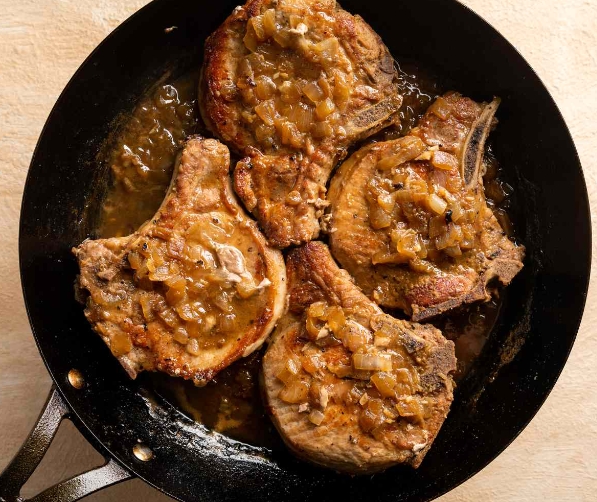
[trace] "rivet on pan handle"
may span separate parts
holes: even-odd
[[[132,474],[111,459],[101,466],[54,485],[43,492],[29,499],[24,499],[19,496],[22,487],[33,473],[47,451],[63,419],[70,414],[69,408],[54,386],[42,412],[29,436],[25,441],[20,450],[0,475],[0,502],[72,502],[101,489],[133,477]]]

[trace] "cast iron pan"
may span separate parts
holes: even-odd
[[[493,150],[518,194],[518,209],[513,216],[520,239],[527,247],[526,267],[508,290],[508,298],[480,361],[459,388],[451,413],[420,469],[394,468],[373,477],[347,477],[300,462],[285,451],[267,451],[208,432],[154,393],[147,383],[130,380],[98,336],[92,332],[72,294],[77,267],[69,249],[94,232],[97,211],[109,173],[96,157],[117,116],[129,110],[148,87],[172,68],[200,66],[203,41],[233,9],[238,1],[158,0],[142,9],[112,33],[84,63],[62,93],[43,130],[29,170],[21,213],[20,254],[23,290],[33,333],[56,387],[34,431],[17,456],[0,477],[0,498],[12,501],[45,452],[61,419],[67,415],[106,458],[105,466],[62,483],[38,496],[35,500],[75,500],[102,487],[136,475],[176,499],[188,501],[261,500],[427,500],[443,494],[483,468],[510,443],[536,413],[557,380],[574,341],[583,310],[590,271],[590,214],[581,167],[570,134],[550,94],[526,62],[502,36],[467,8],[452,0],[422,0],[411,2],[346,0],[341,4],[349,11],[361,14],[381,36],[396,58],[414,60],[452,82],[456,89],[479,100],[500,95],[499,126],[493,136]],[[67,379],[70,369],[78,369],[85,382],[75,379]]]

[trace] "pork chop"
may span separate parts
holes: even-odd
[[[435,101],[409,135],[395,140],[368,145],[357,152],[340,167],[331,182],[328,198],[331,204],[329,220],[330,244],[333,255],[353,276],[363,291],[382,306],[402,309],[416,321],[426,319],[462,304],[490,300],[489,282],[496,279],[506,286],[523,267],[524,247],[516,244],[507,237],[485,199],[482,176],[485,141],[492,126],[499,99],[487,104],[479,104],[456,93],[449,93]]]
[[[168,193],[156,215],[131,236],[85,241],[73,250],[81,268],[77,287],[88,292],[85,314],[92,326],[133,379],[142,370],[159,371],[192,380],[202,386],[220,370],[239,358],[248,355],[259,347],[271,331],[284,308],[286,295],[285,266],[280,252],[269,247],[253,221],[247,216],[234,198],[228,174],[230,159],[228,149],[216,140],[195,137],[188,140],[178,161]]]
[[[301,458],[340,471],[356,474],[373,473],[399,463],[418,467],[432,444],[450,408],[454,384],[451,374],[456,368],[453,342],[447,341],[435,327],[396,319],[385,314],[354,285],[348,273],[338,268],[325,244],[315,241],[291,251],[287,258],[290,312],[279,322],[263,360],[263,387],[272,420],[289,448]]]
[[[399,120],[398,113],[402,100],[397,87],[397,76],[391,55],[377,34],[358,16],[353,16],[338,6],[335,0],[249,0],[244,6],[236,8],[226,21],[207,39],[200,88],[200,107],[203,119],[212,132],[246,158],[235,168],[235,188],[248,210],[256,216],[270,242],[279,248],[316,238],[319,232],[318,220],[324,205],[326,183],[333,167],[353,142],[366,137]]]

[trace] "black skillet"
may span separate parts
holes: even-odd
[[[0,500],[17,501],[19,490],[43,456],[62,417],[68,417],[106,458],[106,465],[49,489],[33,500],[72,501],[105,486],[136,476],[179,500],[234,500],[428,500],[448,491],[482,469],[515,438],[539,409],[561,372],[574,341],[583,310],[590,271],[590,216],[583,174],[571,136],[548,91],[517,51],[487,23],[454,0],[341,2],[348,11],[361,14],[382,37],[396,58],[416,61],[452,82],[456,89],[479,100],[500,95],[499,126],[493,136],[494,151],[519,197],[514,217],[520,239],[527,247],[526,267],[509,289],[508,298],[481,358],[460,387],[450,415],[420,469],[395,468],[373,477],[348,477],[299,462],[284,451],[266,451],[210,433],[155,394],[147,383],[131,381],[84,319],[81,306],[73,299],[73,283],[77,269],[69,249],[94,232],[95,219],[108,174],[96,157],[118,115],[129,110],[148,87],[173,67],[199,66],[204,39],[229,15],[238,1],[157,0],[141,10],[113,32],[85,62],[62,93],[45,126],[30,166],[22,207],[20,234],[20,259],[23,290],[33,333],[56,387],[30,438],[0,477]]]

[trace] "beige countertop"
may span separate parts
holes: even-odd
[[[112,29],[146,2],[142,0],[0,0],[0,236],[0,430],[0,470],[9,461],[29,432],[44,402],[51,384],[30,332],[20,291],[17,252],[18,219],[23,186],[34,146],[47,116],[60,92],[81,62]],[[593,281],[578,339],[563,374],[544,406],[526,429],[503,454],[480,473],[440,500],[445,501],[588,501],[597,499],[597,298]],[[597,127],[597,3],[593,0],[462,0],[504,34],[519,50],[536,70],[553,94],[572,132],[583,163],[595,222],[597,198]],[[67,422],[61,429],[48,455],[26,488],[23,495],[30,495],[65,477],[98,464],[101,458]],[[92,501],[141,500],[149,502],[170,500],[137,480],[113,487],[90,497]]]

